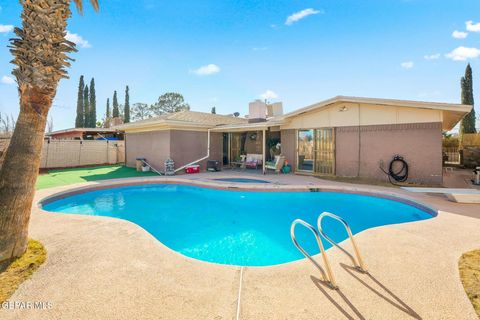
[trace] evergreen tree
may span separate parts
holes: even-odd
[[[113,108],[112,113],[112,117],[119,117],[119,108],[117,96],[117,92],[115,90],[114,92],[112,106]]]
[[[89,108],[90,110],[89,103],[89,90],[88,85],[85,85],[84,90],[84,95],[83,99],[84,105],[84,122],[83,126],[84,128],[88,128],[90,124],[90,119],[89,121],[90,115]]]
[[[96,100],[95,83],[94,78],[92,78],[90,84],[90,95],[89,100],[90,98],[89,105],[89,127],[94,128],[96,127],[97,120],[96,109]]]
[[[212,114],[216,114],[216,107],[212,107],[211,112]]]
[[[109,98],[107,98],[106,111],[106,118],[110,118],[111,117],[110,108],[110,103]]]
[[[110,121],[111,117],[110,106],[110,102],[109,98],[107,98],[106,109],[104,124],[105,129],[106,128],[110,128]]]
[[[83,127],[84,123],[84,104],[83,99],[84,83],[84,79],[83,75],[80,77],[78,89],[77,104],[76,114],[75,125],[76,128],[80,128]]]
[[[129,96],[129,88],[130,87],[126,86],[125,97],[124,114],[124,123],[126,123],[130,122],[130,113]]]
[[[474,106],[473,86],[472,67],[468,64],[465,71],[465,76],[461,80],[461,89],[462,87],[461,100],[462,104],[470,105]],[[469,133],[476,133],[475,124],[476,119],[475,116],[475,112],[474,107],[471,112],[462,119],[460,130],[460,134]]]

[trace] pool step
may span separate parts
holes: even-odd
[[[362,272],[366,273],[368,272],[352,233],[349,225],[344,219],[334,214],[328,212],[324,212],[317,218],[317,225],[318,231],[311,225],[301,219],[297,219],[292,222],[290,232],[291,238],[294,244],[301,253],[307,258],[319,269],[322,274],[324,281],[326,281],[332,289],[338,289],[331,267],[322,242],[321,237],[339,249],[350,258],[355,268]],[[337,243],[330,237],[327,234],[322,227],[321,221],[327,217],[334,219],[340,222],[344,227],[347,232],[353,246],[355,257]],[[298,225],[302,225],[311,231],[315,237],[320,250],[325,267],[325,271],[313,257],[297,242],[295,235],[295,227]]]

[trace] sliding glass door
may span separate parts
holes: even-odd
[[[322,175],[333,175],[335,171],[335,145],[333,128],[323,128],[321,129],[303,129],[297,131],[297,170],[300,171],[315,173]]]
[[[313,172],[314,168],[314,130],[298,130],[298,153],[297,170]]]

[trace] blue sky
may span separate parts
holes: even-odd
[[[76,60],[69,72],[72,79],[62,80],[51,112],[56,130],[74,126],[78,77],[83,74],[89,80],[96,77],[98,119],[104,116],[106,99],[118,89],[120,103],[124,98],[124,85],[130,85],[130,102],[154,103],[163,92],[173,91],[182,93],[193,110],[209,112],[214,105],[219,113],[247,112],[248,102],[267,93],[271,101],[282,101],[286,112],[338,95],[346,95],[448,102],[459,102],[460,93],[459,82],[468,61],[473,65],[476,97],[480,101],[480,23],[480,2],[476,0],[461,1],[413,0],[345,0],[311,1],[282,0],[242,1],[228,0],[220,1],[100,0],[101,12],[94,13],[86,0],[86,9],[83,17],[74,11],[68,30],[79,44],[79,52],[72,55]],[[11,25],[18,26],[21,7],[18,1],[0,0],[0,112],[18,115],[18,98],[15,84],[10,84],[11,56],[7,48]]]

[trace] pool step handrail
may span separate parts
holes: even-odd
[[[292,222],[291,226],[290,231],[291,238],[294,244],[300,252],[314,264],[320,271],[323,277],[324,281],[326,281],[332,289],[338,289],[331,267],[318,231],[314,227],[303,220],[297,219]],[[302,225],[311,231],[314,235],[321,253],[326,270],[323,269],[319,264],[298,242],[295,235],[295,228],[298,224]]]
[[[141,162],[145,165],[147,166],[153,171],[161,176],[163,175],[163,173],[156,169],[148,162],[144,159],[141,159]]]
[[[321,236],[325,238],[328,242],[339,249],[351,259],[355,268],[365,273],[368,273],[366,266],[362,258],[358,247],[355,241],[349,225],[344,219],[332,213],[328,212],[324,212],[320,214],[317,220],[317,227]],[[337,243],[326,234],[322,227],[322,221],[325,217],[329,217],[338,221],[343,225],[347,232],[352,244],[354,251],[355,257]]]

